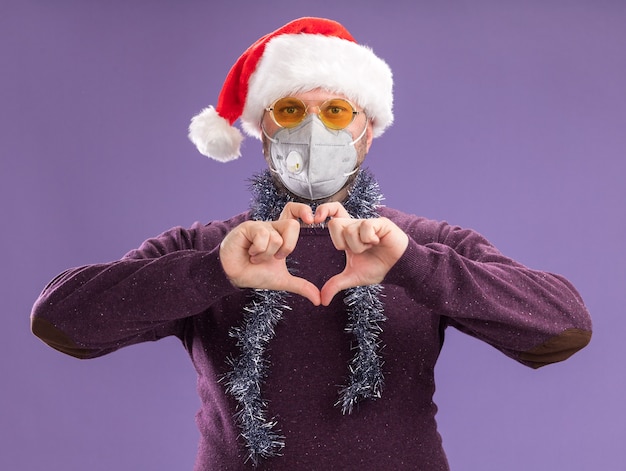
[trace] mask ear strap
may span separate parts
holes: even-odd
[[[350,146],[354,146],[365,134],[369,123],[370,122],[366,120],[365,126],[363,130],[359,136],[353,141],[349,143]],[[267,137],[267,134],[266,135]]]
[[[359,169],[359,166],[357,166],[353,171],[349,172],[343,174],[344,177],[348,177],[355,174]]]
[[[277,143],[279,141],[275,139],[274,139],[267,134],[264,124],[261,121],[260,126],[262,131],[264,135],[269,141],[273,143]],[[272,159],[269,159],[269,163],[268,167],[270,171],[271,172],[280,175],[280,173],[274,166]]]
[[[278,140],[275,139],[269,136],[269,135],[266,131],[265,127],[263,123],[261,123],[261,129],[264,135],[270,142],[274,143],[278,143]]]
[[[369,120],[366,120],[366,123],[364,128],[360,135],[353,141],[348,145],[353,146],[361,139],[362,139],[366,132],[369,122]],[[358,164],[353,171],[349,172],[343,174],[344,177],[348,177],[353,175],[358,172],[358,171],[360,167]]]

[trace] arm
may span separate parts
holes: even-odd
[[[535,368],[551,363],[564,360],[586,345],[591,338],[591,320],[580,296],[569,282],[558,275],[532,270],[504,256],[476,232],[418,219],[403,228],[409,235],[410,242],[403,256],[387,275],[386,282],[402,286],[414,301],[445,317],[450,325],[487,342],[521,363]],[[425,233],[424,225],[432,227]]]
[[[214,223],[204,227],[196,224],[191,230],[174,229],[146,242],[120,260],[109,263],[91,265],[68,270],[57,277],[45,288],[33,307],[31,323],[33,333],[54,348],[78,358],[90,358],[100,356],[125,346],[174,334],[183,319],[203,312],[217,300],[237,290],[228,280],[221,267],[219,256],[219,244],[231,226],[226,223]]]

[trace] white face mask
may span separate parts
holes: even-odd
[[[341,190],[350,176],[358,170],[357,165],[358,155],[355,145],[365,134],[367,124],[359,137],[354,141],[350,132],[343,130],[331,130],[325,127],[316,115],[310,115],[299,125],[293,128],[282,128],[272,138],[263,130],[270,143],[269,148],[272,166],[271,170],[277,174],[286,188],[296,195],[309,200],[316,200],[329,197]]]

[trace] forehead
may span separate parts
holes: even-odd
[[[334,92],[329,91],[324,89],[315,89],[310,91],[302,92],[295,92],[288,95],[299,99],[306,103],[311,102],[318,102],[320,103],[333,98],[342,98],[354,103],[350,98],[340,93]]]

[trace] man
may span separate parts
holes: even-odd
[[[301,18],[258,40],[241,56],[228,75],[216,107],[208,107],[192,120],[189,136],[203,154],[224,162],[238,156],[242,135],[232,125],[239,117],[246,132],[262,139],[268,170],[253,179],[254,199],[250,210],[229,220],[171,230],[147,242],[118,261],[68,270],[47,285],[32,312],[32,331],[54,348],[80,358],[97,357],[131,344],[175,335],[181,339],[197,370],[201,409],[196,419],[201,433],[196,469],[359,469],[449,469],[435,422],[433,371],[448,325],[487,342],[519,362],[535,368],[565,359],[589,343],[592,323],[581,299],[569,282],[559,276],[532,270],[504,256],[477,233],[383,207],[375,180],[362,166],[373,140],[392,123],[392,75],[387,65],[368,48],[358,45],[342,25],[325,19]]]

